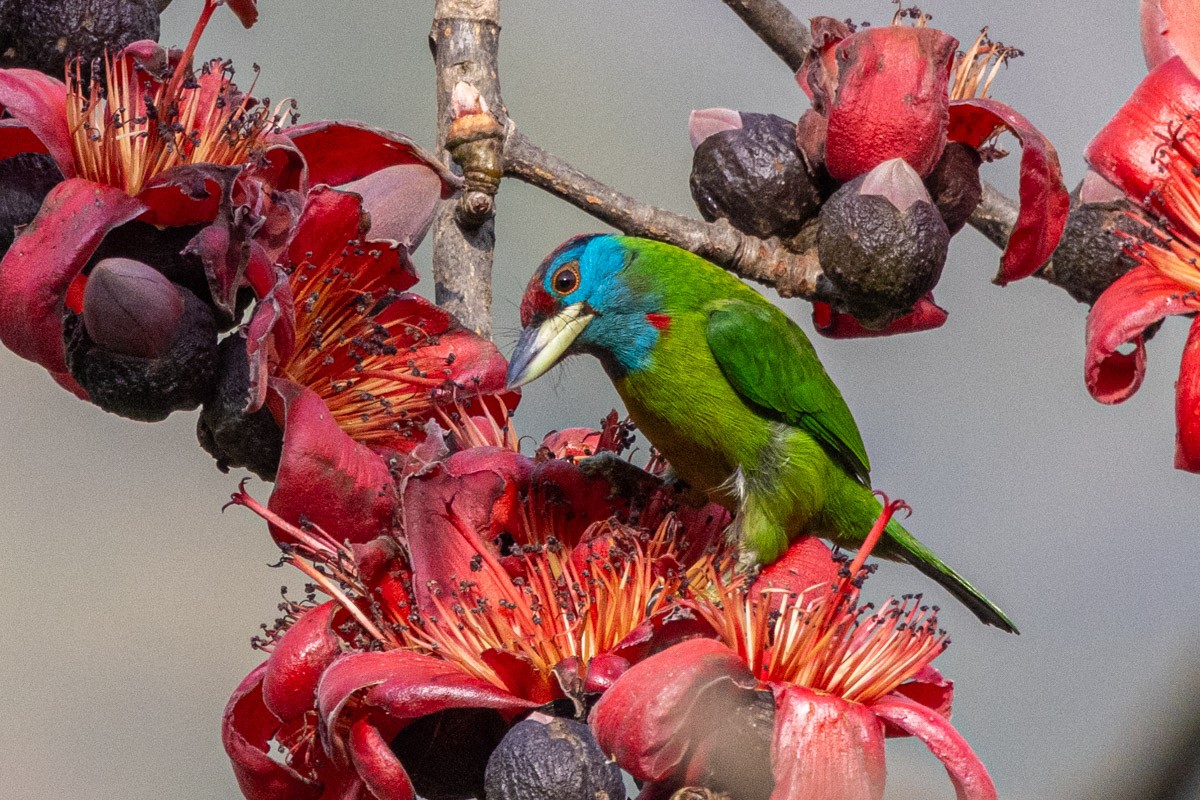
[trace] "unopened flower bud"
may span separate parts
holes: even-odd
[[[245,412],[250,384],[250,370],[244,334],[229,335],[219,346],[219,363],[214,392],[204,403],[197,425],[197,436],[203,449],[215,458],[219,469],[226,473],[230,468],[243,467],[265,480],[274,481],[282,449],[283,433],[270,411],[263,407],[251,413]]]
[[[63,180],[61,172],[50,156],[38,153],[22,153],[0,161],[0,258],[5,254],[15,239],[15,228],[29,223],[34,219],[45,197],[54,186]]]
[[[0,11],[9,8],[3,29],[4,45],[0,52],[0,67],[29,67],[62,79],[65,61],[79,55],[84,66],[108,52],[114,53],[133,41],[146,39],[157,40],[160,30],[157,0],[19,0],[18,2],[0,3]]]
[[[485,793],[488,800],[577,800],[581,798],[623,798],[625,794],[620,768],[604,755],[587,725],[577,721],[538,714],[520,722],[511,729],[494,752],[488,764],[485,782]]]
[[[149,358],[112,350],[94,341],[82,316],[68,313],[64,321],[67,366],[71,374],[87,392],[91,401],[106,411],[135,420],[158,421],[166,418],[172,411],[196,408],[212,392],[217,360],[217,327],[211,309],[186,289],[174,287],[183,302],[183,309],[177,321],[174,338],[160,357]],[[105,327],[105,336],[115,336]],[[87,295],[86,288],[84,302],[86,313]]]
[[[157,358],[166,353],[175,338],[184,309],[184,302],[179,291],[168,279],[148,265],[131,259],[109,258],[99,262],[88,276],[83,297],[83,323],[93,343],[110,352],[150,359]]]
[[[880,327],[909,311],[918,300],[936,286],[946,259],[950,235],[946,224],[917,173],[902,159],[891,159],[841,187],[822,207],[817,241],[819,258],[825,274],[840,294],[843,309],[869,327]]]
[[[982,187],[978,170],[982,160],[975,148],[960,142],[949,142],[932,171],[925,179],[925,184],[932,199],[945,221],[951,236],[957,234],[964,226],[982,198]]]
[[[740,112],[741,127],[723,129],[709,135],[696,145],[690,181],[692,195],[702,216],[710,221],[723,217],[740,230],[761,237],[795,235],[804,222],[815,215],[820,207],[821,195],[796,145],[796,128],[792,123],[778,116]],[[732,122],[711,111],[698,121],[693,117],[693,136]]]
[[[369,235],[374,239],[388,239],[397,241],[410,252],[420,244],[431,223],[441,196],[442,182],[440,176],[423,163],[395,165],[378,170],[358,180],[346,184],[339,188],[359,194],[363,201],[363,210],[370,215]]]

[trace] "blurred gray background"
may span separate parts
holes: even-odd
[[[940,601],[953,644],[937,665],[956,682],[955,724],[985,761],[1006,799],[1085,798],[1132,781],[1143,750],[1155,750],[1175,711],[1197,701],[1182,692],[1200,654],[1196,495],[1197,477],[1173,471],[1173,388],[1186,325],[1171,319],[1150,346],[1149,373],[1142,391],[1122,407],[1092,402],[1082,382],[1084,308],[1040,280],[993,287],[999,252],[969,229],[955,239],[937,298],[952,314],[943,330],[883,340],[816,343],[856,415],[871,454],[876,485],[917,509],[909,527],[1011,614],[1024,633],[1014,638],[984,627],[913,570],[885,564],[867,594],[923,590]],[[0,352],[0,486],[2,645],[0,649],[0,795],[23,800],[60,798],[217,800],[239,797],[219,741],[219,719],[228,694],[262,656],[248,647],[259,623],[274,619],[280,584],[300,585],[294,573],[267,569],[277,554],[262,523],[246,510],[219,511],[240,475],[222,476],[194,442],[194,413],[153,426],[112,417],[60,391],[41,368]],[[786,69],[719,0],[506,0],[501,79],[511,116],[532,139],[615,186],[674,211],[694,213],[686,186],[691,156],[685,123],[690,109],[721,105],[797,118],[807,103]],[[434,139],[433,74],[426,41],[432,2],[261,2],[262,20],[248,32],[220,9],[198,53],[233,58],[245,87],[254,62],[263,66],[258,95],[298,98],[303,119],[355,118],[408,133],[429,147]],[[1135,2],[939,1],[925,6],[936,24],[969,43],[981,26],[1028,53],[1003,73],[992,91],[1039,125],[1057,145],[1071,187],[1081,178],[1083,146],[1143,77]],[[495,316],[502,348],[515,341],[516,306],[533,266],[564,238],[603,226],[535,189],[511,181],[499,199]],[[538,437],[551,428],[595,424],[618,401],[596,362],[580,360],[528,388],[517,421],[520,432]],[[938,762],[912,739],[889,742],[889,798],[952,797]],[[885,22],[893,7],[882,2],[789,3],[797,12]],[[164,16],[163,43],[183,45],[200,7],[198,0],[175,0]],[[984,173],[1012,194],[1015,156]],[[809,328],[807,304],[786,302],[788,312]],[[250,488],[264,500],[270,487],[256,481]],[[429,243],[418,261],[428,276]]]

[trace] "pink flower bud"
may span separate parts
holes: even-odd
[[[857,193],[861,195],[877,195],[888,199],[897,210],[904,212],[914,203],[919,201],[932,202],[930,195],[920,177],[908,163],[900,158],[894,158],[880,164],[867,173]]]

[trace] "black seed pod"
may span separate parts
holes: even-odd
[[[950,142],[946,146],[941,157],[925,180],[925,184],[948,229],[951,236],[957,234],[964,226],[982,198],[982,186],[979,176],[980,157],[976,149],[960,142]]]
[[[0,258],[10,248],[15,238],[14,227],[30,223],[36,215],[45,197],[54,186],[63,180],[62,174],[50,156],[36,153],[23,153],[0,161]]]
[[[483,797],[487,761],[509,727],[504,719],[495,709],[451,709],[422,717],[412,723],[392,740],[391,748],[409,775],[417,795],[428,800],[466,800]]]
[[[132,419],[151,422],[164,420],[172,411],[196,408],[211,394],[216,377],[217,357],[217,331],[211,310],[188,290],[178,289],[184,302],[175,337],[166,353],[161,358],[145,358],[113,352],[98,347],[88,334],[80,316],[68,312],[64,322],[67,366],[71,374],[87,391],[92,402],[107,411]]]
[[[850,313],[866,326],[880,327],[912,309],[913,304],[936,285],[945,262],[950,238],[948,228],[914,170],[901,160],[893,159],[842,186],[824,205],[819,216],[821,225],[817,238],[818,254],[824,273],[839,294],[841,310]]]
[[[780,117],[742,112],[741,116],[743,127],[714,134],[700,142],[694,153],[690,183],[691,193],[702,216],[710,221],[723,217],[740,230],[761,237],[778,236],[787,237],[797,233],[805,221],[815,215],[820,207],[821,196],[796,145],[796,125]]]
[[[1156,240],[1150,229],[1129,214],[1133,207],[1127,200],[1110,202],[1080,204],[1071,210],[1063,236],[1051,259],[1052,281],[1061,286],[1077,301],[1091,305],[1106,288],[1136,265],[1136,260],[1124,251],[1125,240],[1117,234],[1118,230],[1143,239]]]
[[[283,434],[270,411],[263,407],[249,414],[244,411],[249,389],[249,364],[247,358],[245,337],[239,333],[226,338],[220,343],[218,372],[214,394],[204,403],[197,425],[197,435],[202,448],[215,458],[219,469],[226,473],[230,468],[243,467],[265,480],[273,482],[281,454]]]
[[[623,800],[626,795],[620,768],[604,755],[587,725],[573,720],[553,716],[548,722],[526,719],[512,727],[496,749],[487,767],[485,788],[487,800]]]
[[[0,53],[0,67],[26,67],[36,69],[59,79],[63,78],[65,61],[77,55],[81,57],[85,65],[108,52],[115,52],[133,41],[144,39],[158,40],[160,30],[157,0],[21,0],[14,3],[6,3],[10,8],[3,49]]]

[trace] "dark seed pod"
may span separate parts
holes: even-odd
[[[0,161],[0,258],[10,248],[15,238],[15,227],[27,224],[35,217],[45,197],[53,187],[63,180],[62,174],[50,156],[36,153],[23,153]]]
[[[466,800],[483,797],[485,776],[488,760],[508,729],[507,723],[497,710],[462,708],[452,709],[421,717],[406,728],[391,741],[391,748],[407,772],[418,796],[429,800]]]
[[[107,411],[132,419],[144,421],[162,421],[173,411],[196,408],[211,394],[216,376],[217,356],[217,329],[211,310],[188,290],[178,289],[183,299],[183,310],[175,337],[164,355],[158,358],[145,358],[109,351],[96,344],[89,335],[81,316],[69,312],[64,321],[67,366],[71,374],[87,391],[92,402]]]
[[[822,269],[841,299],[839,307],[869,327],[881,327],[912,309],[914,303],[936,286],[946,259],[950,235],[946,225],[916,172],[900,159],[892,159],[842,186],[822,207],[817,244]]]
[[[1080,204],[1071,210],[1062,238],[1051,259],[1052,281],[1061,286],[1077,301],[1091,305],[1108,286],[1135,266],[1136,260],[1124,251],[1125,242],[1116,231],[1128,233],[1142,239],[1154,239],[1152,232],[1143,224],[1129,214],[1134,208],[1127,200],[1109,202]]]
[[[510,730],[496,749],[487,767],[485,788],[487,800],[623,800],[625,793],[621,770],[603,754],[587,724],[554,716],[546,722],[531,718],[521,721]]]
[[[925,184],[948,229],[951,236],[957,234],[964,226],[982,198],[982,186],[978,171],[982,159],[974,148],[960,142],[950,142],[946,146],[941,157],[925,180]]]
[[[741,112],[742,127],[723,131],[709,136],[699,143],[694,153],[690,183],[691,193],[702,216],[710,221],[723,217],[740,230],[759,237],[792,236],[798,232],[805,221],[817,213],[822,198],[796,145],[796,126],[781,117]]]
[[[225,473],[231,468],[243,467],[265,480],[273,482],[281,455],[283,434],[270,411],[263,407],[250,414],[244,411],[248,396],[250,379],[245,337],[240,333],[226,337],[219,346],[219,364],[215,390],[203,406],[197,425],[197,435],[202,448],[216,459],[218,468]]]
[[[65,61],[78,55],[86,66],[94,59],[102,57],[106,51],[115,52],[131,42],[144,39],[158,40],[160,30],[157,0],[23,0],[11,4],[10,27],[6,27],[7,39],[0,57],[0,67],[29,67],[62,79]]]
[[[162,275],[146,264],[130,259],[113,258],[100,261],[90,273],[84,289],[82,314],[84,326],[91,340],[98,346],[110,352],[150,359],[159,358],[167,352],[176,337],[184,307],[184,302],[179,290]]]

